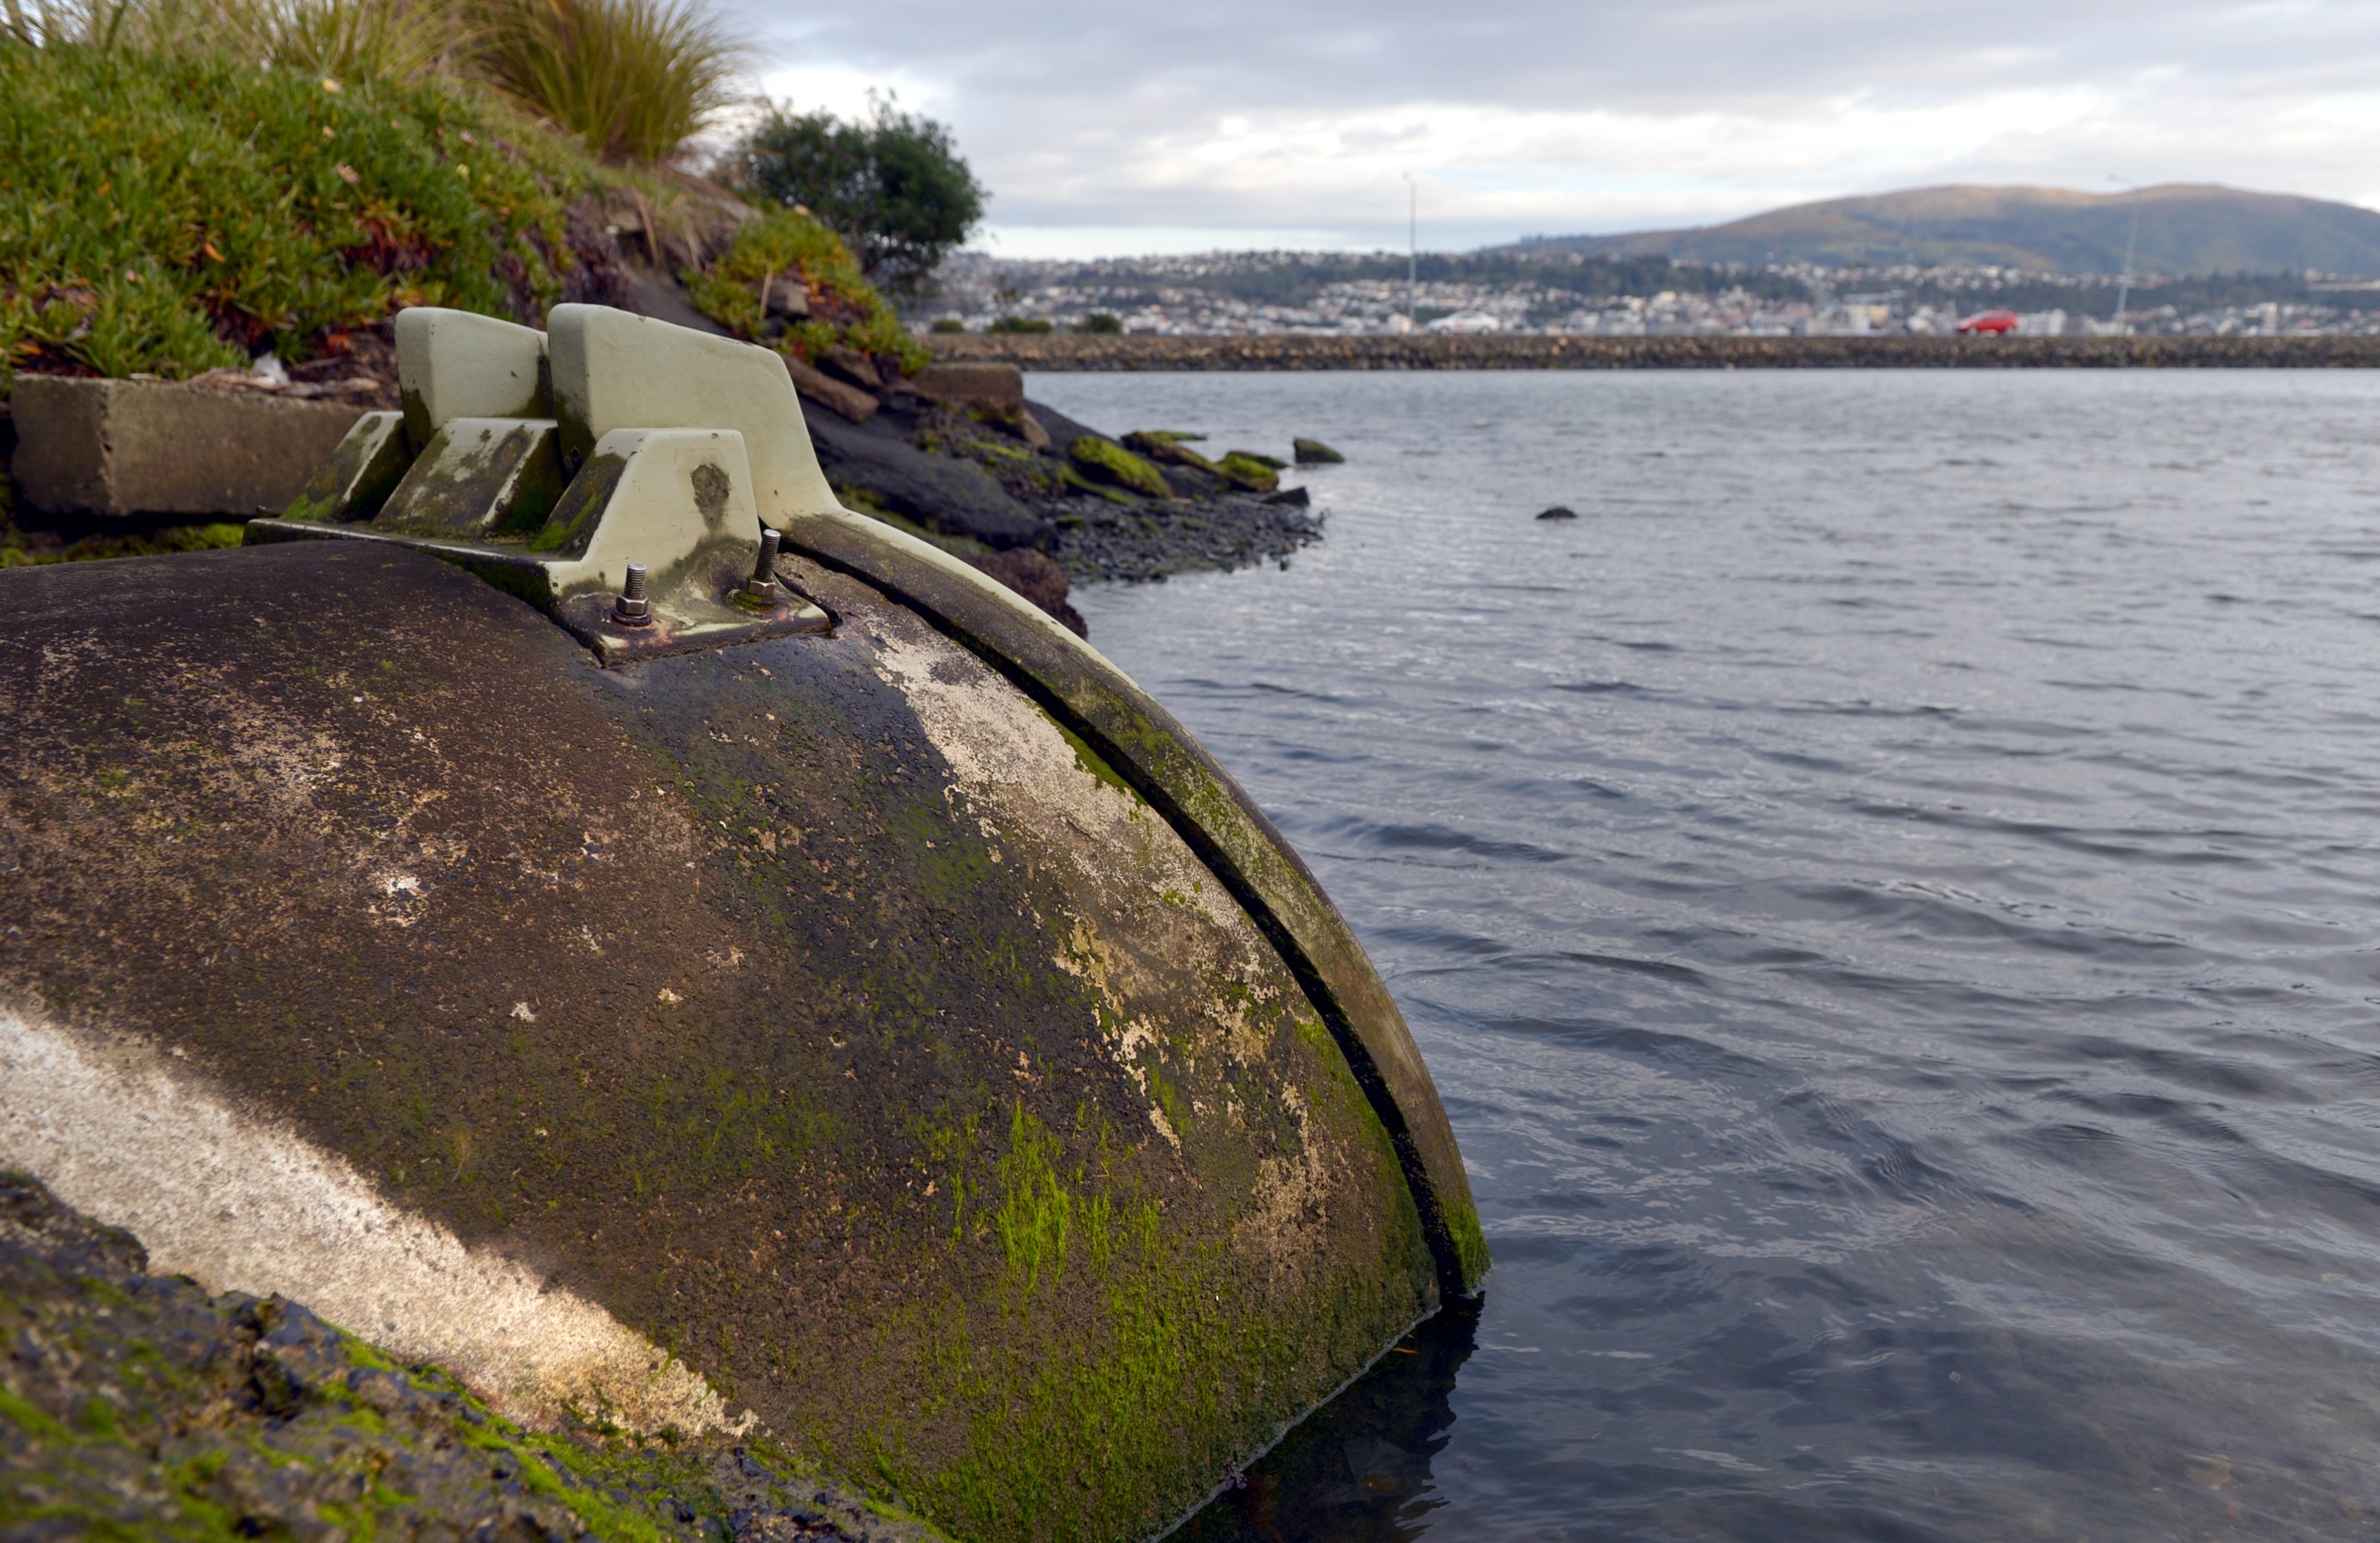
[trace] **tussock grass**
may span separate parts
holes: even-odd
[[[160,55],[220,56],[342,79],[408,79],[431,73],[500,91],[533,117],[580,140],[590,152],[608,162],[668,163],[716,112],[741,99],[735,84],[751,54],[748,44],[702,8],[704,0],[0,0],[0,38],[38,49],[64,45]]]
[[[668,161],[715,112],[738,99],[733,86],[747,50],[698,7],[697,0],[471,0],[469,57],[480,74],[527,109],[580,140],[591,152],[607,161]]]
[[[452,55],[461,34],[450,0],[5,0],[0,37],[30,47],[73,45],[94,50],[224,57],[345,79],[410,78],[438,67]]]

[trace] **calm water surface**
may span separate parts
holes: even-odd
[[[1277,455],[1305,432],[1350,456],[1303,478],[1331,514],[1329,538],[1286,568],[1077,592],[1099,645],[1195,727],[1312,860],[1401,1000],[1434,1070],[1470,1165],[1497,1263],[1478,1313],[1433,1325],[1187,1529],[1196,1538],[2083,1539],[2345,1538],[2380,1535],[2380,376],[2343,372],[1037,376],[1035,395],[1104,429],[1184,428]]]

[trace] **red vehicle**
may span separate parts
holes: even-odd
[[[1994,310],[1980,312],[1956,322],[1955,331],[1961,335],[1983,334],[2004,334],[2017,331],[2019,317],[2013,312],[2002,310]]]

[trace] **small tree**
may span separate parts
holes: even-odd
[[[777,106],[730,155],[731,176],[758,199],[807,209],[843,235],[871,281],[889,293],[914,299],[931,292],[931,274],[947,254],[962,245],[982,218],[986,192],[958,152],[945,126],[897,109],[890,98],[876,98],[861,121],[844,121],[825,111],[797,114]]]

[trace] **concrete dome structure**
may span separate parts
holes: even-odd
[[[517,1419],[596,1418],[630,1432],[765,1429],[834,1476],[894,1498],[959,1538],[1131,1539],[1162,1529],[1487,1267],[1454,1139],[1397,1009],[1312,876],[1243,793],[1164,711],[1075,637],[941,553],[835,505],[773,356],[613,312],[562,307],[548,336],[452,313],[406,313],[406,413],[368,417],[290,517],[257,523],[243,551],[7,572],[0,591],[0,1159],[211,1289],[280,1294],[400,1356],[440,1362]]]

